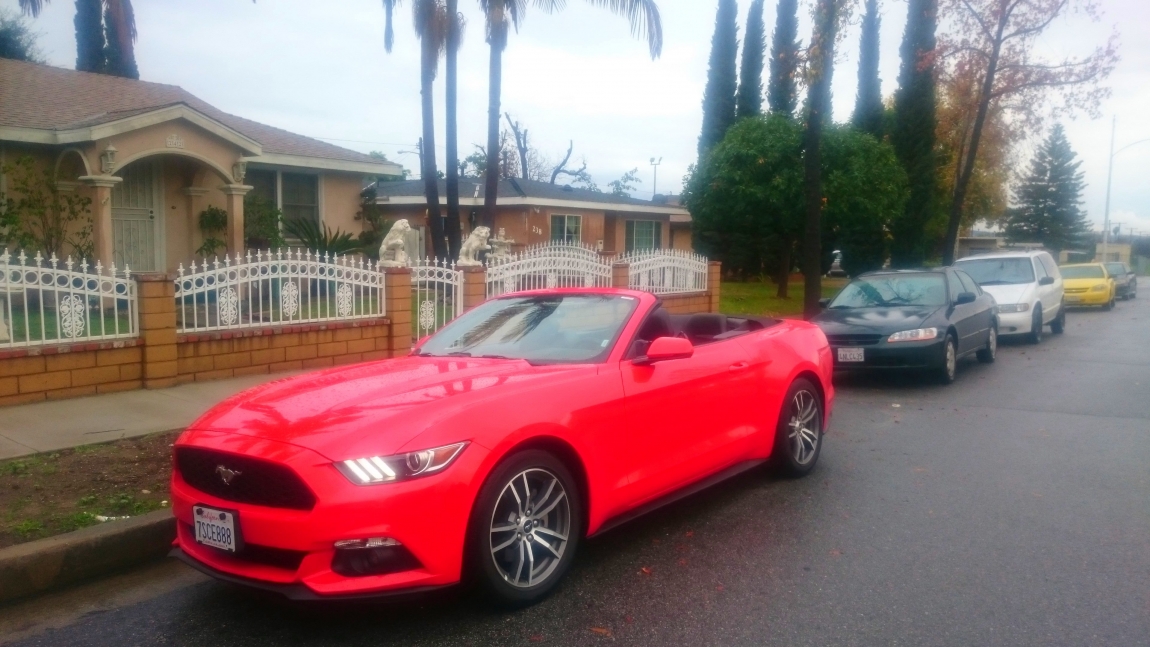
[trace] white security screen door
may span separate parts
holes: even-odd
[[[112,189],[112,216],[114,251],[114,260],[118,268],[123,268],[126,263],[133,272],[158,271],[161,241],[157,218],[158,210],[156,191],[157,177],[157,165],[150,161],[133,162],[118,173],[123,181]]]

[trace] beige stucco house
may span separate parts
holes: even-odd
[[[360,208],[360,192],[370,177],[403,174],[396,164],[222,112],[178,87],[0,59],[0,167],[28,154],[43,168],[52,168],[59,188],[91,197],[95,256],[105,264],[129,265],[133,271],[169,271],[193,258],[202,241],[197,215],[211,204],[228,211],[227,249],[233,253],[243,251],[243,197],[253,190],[278,205],[287,217],[312,219],[336,229],[358,233],[363,225],[354,219]],[[5,177],[0,176],[0,192],[8,189]]]

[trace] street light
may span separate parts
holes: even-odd
[[[1116,127],[1116,116],[1112,118],[1112,133],[1110,145],[1110,154],[1108,167],[1107,184],[1104,212],[1104,218],[1102,252],[1102,262],[1108,261],[1108,248],[1110,232],[1109,220],[1112,174],[1114,157],[1119,153],[1135,145],[1149,141],[1149,138],[1133,142],[1117,150],[1114,150],[1114,143]]]
[[[662,156],[657,161],[655,157],[650,158],[650,163],[653,168],[654,172],[653,183],[653,195],[652,200],[653,202],[657,193],[657,168],[662,162]]]

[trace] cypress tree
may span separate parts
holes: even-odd
[[[938,161],[935,153],[936,105],[935,59],[937,15],[937,0],[909,0],[908,19],[900,51],[901,63],[898,89],[895,96],[895,119],[891,140],[897,154],[907,173],[910,185],[910,195],[905,212],[892,222],[892,263],[895,267],[920,266],[926,258],[930,245],[926,235],[927,225],[938,213]]]
[[[77,49],[76,70],[81,71],[99,73],[104,73],[106,69],[104,28],[102,21],[102,0],[75,0],[76,11],[74,22]]]
[[[797,17],[798,5],[797,0],[778,0],[776,22],[772,43],[770,65],[770,78],[767,90],[768,109],[772,113],[793,116],[797,106],[797,92],[796,85],[798,64]]]
[[[719,0],[715,30],[713,36],[709,64],[708,77],[703,100],[703,121],[698,153],[703,156],[716,144],[722,140],[727,130],[736,121],[735,98],[737,87],[736,68],[738,55],[737,26],[737,5],[735,0]]]
[[[133,79],[139,79],[139,74],[133,51],[129,49],[125,50],[121,45],[121,38],[115,23],[105,10],[104,18],[106,74]]]
[[[762,97],[763,93],[762,78],[765,50],[765,27],[763,21],[764,0],[752,0],[749,10],[745,37],[742,54],[739,84],[736,102],[736,114],[738,118],[760,115],[762,111]]]
[[[867,0],[865,13],[862,24],[860,54],[858,73],[858,91],[851,123],[856,128],[872,135],[881,141],[883,137],[883,121],[884,117],[879,73],[880,53],[880,20],[877,0]]]
[[[1016,207],[1010,210],[1005,230],[1010,241],[1039,242],[1055,252],[1076,247],[1088,241],[1091,229],[1081,205],[1084,186],[1084,173],[1080,170],[1081,162],[1071,148],[1061,124],[1055,126],[1032,160],[1028,174],[1015,191]]]

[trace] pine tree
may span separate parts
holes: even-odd
[[[798,69],[797,13],[798,9],[797,0],[778,0],[776,22],[772,43],[770,66],[770,78],[767,90],[768,109],[772,113],[793,116],[797,106],[797,91],[796,84]]]
[[[735,0],[719,0],[715,30],[713,35],[707,82],[703,102],[703,121],[699,144],[699,153],[702,157],[716,144],[722,140],[727,130],[736,121],[735,98],[737,86],[736,67],[738,55],[737,22],[737,5]]]
[[[105,38],[102,17],[102,0],[76,0],[76,13],[74,19],[74,23],[77,46],[76,70],[80,71],[102,73],[106,72]]]
[[[1084,186],[1084,173],[1080,170],[1081,162],[1071,148],[1061,124],[1055,126],[1031,162],[1029,173],[1014,193],[1016,206],[1010,210],[1005,230],[1010,241],[1039,242],[1045,247],[1055,251],[1077,247],[1088,240],[1091,229],[1081,205]]]
[[[901,64],[898,89],[895,96],[895,121],[891,139],[896,152],[906,171],[910,184],[910,197],[904,214],[892,222],[892,264],[896,267],[919,266],[926,258],[930,245],[926,234],[928,223],[939,214],[938,191],[938,162],[935,151],[936,113],[936,83],[934,75],[938,0],[909,0],[908,21],[900,50]]]
[[[858,91],[851,124],[856,128],[883,140],[884,111],[881,92],[881,80],[879,76],[880,52],[880,20],[877,0],[867,0],[865,13],[862,24],[860,54],[858,74]]]
[[[760,115],[762,111],[762,99],[763,93],[762,78],[765,50],[765,27],[763,21],[764,0],[752,0],[749,10],[745,38],[743,47],[738,92],[736,100],[736,114],[738,118]]]

